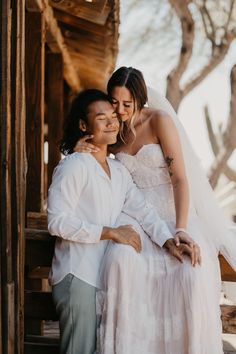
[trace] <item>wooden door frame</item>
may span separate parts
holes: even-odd
[[[0,112],[0,155],[1,161],[0,214],[1,218],[0,233],[0,279],[0,354],[23,354],[24,326],[24,247],[25,211],[25,184],[26,170],[25,147],[25,83],[24,74],[25,58],[25,0],[10,1],[2,0],[0,7],[0,18],[1,34],[0,39],[1,55],[1,69],[0,92],[1,99]]]

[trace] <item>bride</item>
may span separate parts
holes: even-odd
[[[108,83],[107,89],[121,122],[120,140],[110,150],[130,172],[135,182],[146,198],[157,210],[160,215],[168,224],[171,231],[178,236],[183,237],[189,234],[201,248],[202,264],[193,266],[186,257],[181,263],[170,255],[166,250],[155,245],[134,220],[122,213],[117,224],[131,224],[139,232],[142,243],[142,251],[139,255],[131,247],[111,243],[104,257],[101,275],[102,288],[97,295],[97,305],[100,322],[98,334],[99,353],[107,354],[222,354],[220,310],[219,305],[221,284],[218,257],[219,250],[236,269],[236,239],[229,232],[222,216],[214,200],[212,191],[173,109],[167,100],[151,89],[148,92],[141,72],[133,68],[122,67],[113,73]],[[77,144],[75,150],[81,152],[96,152],[96,147],[86,141],[92,136],[81,139]]]

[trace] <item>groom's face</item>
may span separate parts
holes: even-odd
[[[117,139],[117,135],[119,131],[119,122],[115,111],[111,103],[107,101],[96,101],[89,105],[88,109],[87,120],[88,122],[86,132],[94,136],[91,141],[96,144],[107,145],[115,143]]]

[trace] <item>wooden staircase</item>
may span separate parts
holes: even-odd
[[[29,213],[27,219],[27,224],[28,228],[25,231],[25,243],[26,247],[25,252],[25,341],[24,346],[25,350],[25,354],[59,354],[59,329],[55,336],[55,334],[45,333],[45,321],[58,321],[58,319],[52,299],[51,289],[48,283],[48,277],[55,245],[55,238],[49,235],[46,229],[46,215],[37,213]]]
[[[47,228],[46,214],[34,213],[28,213],[27,222],[27,228],[25,231],[26,244],[25,259],[25,354],[59,354],[59,331],[55,333],[45,333],[45,321],[56,321],[58,320],[52,299],[51,290],[47,280],[54,250],[55,238],[49,235]],[[221,305],[222,314],[223,332],[236,334],[236,306],[228,305]],[[220,254],[219,259],[220,263],[222,280],[236,282],[236,273]]]

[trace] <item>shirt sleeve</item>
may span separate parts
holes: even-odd
[[[76,216],[75,211],[79,204],[81,192],[85,184],[87,171],[80,161],[76,160],[68,163],[62,163],[58,165],[54,171],[51,185],[49,189],[48,200],[48,206],[47,210],[48,216],[48,229],[51,234],[62,238],[66,240],[83,243],[99,243],[103,227],[100,225],[92,224],[81,219]]]
[[[127,170],[125,170],[126,176],[127,185],[127,189],[125,203],[122,211],[128,215],[136,219],[143,229],[149,236],[153,242],[162,247],[167,240],[173,237],[169,230],[168,226],[163,219],[161,219],[154,207],[146,202],[145,198],[137,187],[134,183],[130,174]]]

